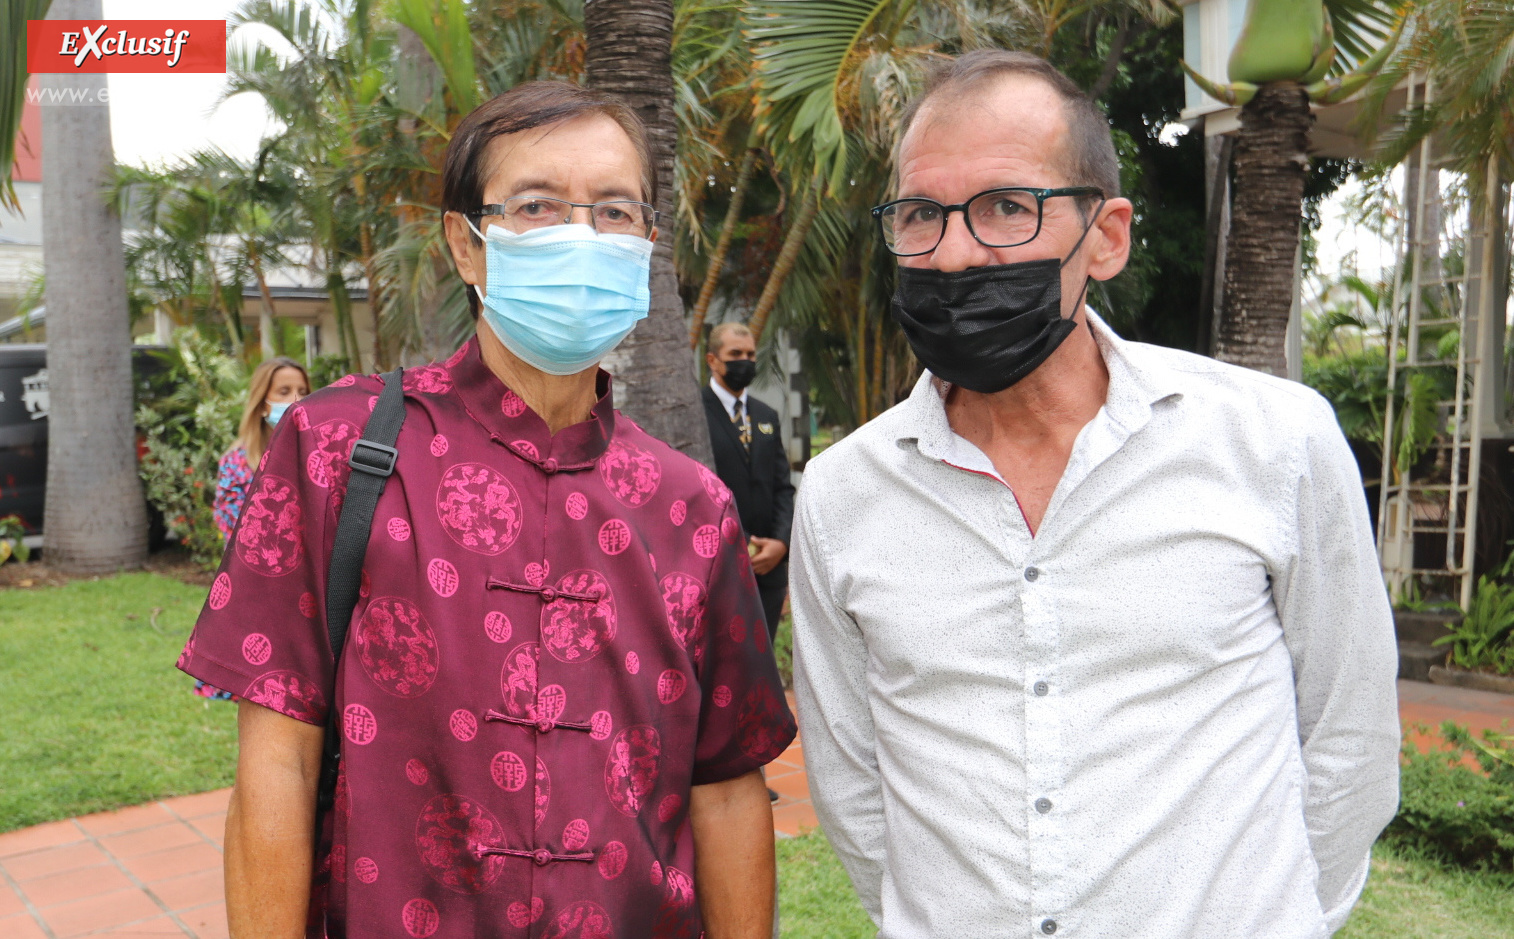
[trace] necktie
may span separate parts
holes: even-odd
[[[742,402],[738,397],[734,403],[732,411],[732,421],[738,429],[741,442],[745,451],[749,452],[751,440],[749,417],[743,413]]]

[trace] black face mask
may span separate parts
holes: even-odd
[[[1061,269],[1081,247],[1093,224],[1091,220],[1065,260],[1053,258],[947,272],[924,268],[899,267],[892,312],[919,360],[937,377],[976,392],[992,394],[1012,386],[1042,364],[1076,328],[1075,320],[1061,316]]]
[[[738,393],[749,386],[755,378],[756,370],[756,362],[752,360],[739,359],[725,361],[724,368],[723,384],[731,390]]]

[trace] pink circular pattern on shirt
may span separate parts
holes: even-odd
[[[516,646],[507,653],[501,670],[500,681],[501,694],[504,700],[504,712],[510,716],[534,721],[537,690],[537,660],[539,656],[539,644],[527,641]]]
[[[543,563],[532,562],[527,564],[524,570],[524,575],[528,583],[533,586],[540,586],[545,580],[548,569]]]
[[[380,688],[390,694],[407,698],[421,696],[433,686],[439,670],[439,651],[435,634],[417,606],[408,599],[396,597],[380,597],[368,603],[354,636],[360,663],[368,677]]]
[[[669,939],[696,939],[700,934],[696,897],[692,876],[678,869],[670,866],[664,869],[664,896],[657,921],[651,934]]]
[[[370,413],[375,409],[379,397],[375,395],[368,398],[366,407]]]
[[[460,463],[449,468],[442,477],[436,496],[437,512],[443,528],[454,541],[470,551],[489,556],[498,555],[510,547],[519,536],[523,522],[522,507],[516,491],[499,471],[480,463]]]
[[[608,581],[599,572],[585,569],[569,572],[557,581],[556,588],[559,596],[544,609],[541,633],[543,646],[558,660],[568,664],[574,664],[592,659],[615,637],[617,629],[617,612]],[[584,596],[598,596],[598,600],[590,601],[569,598],[562,593]]]
[[[625,869],[628,859],[628,852],[624,844],[618,841],[611,841],[601,849],[597,860],[597,867],[601,876],[607,880],[612,880],[619,876]]]
[[[353,743],[359,745],[367,745],[375,739],[377,730],[376,719],[371,710],[360,704],[354,703],[346,706],[343,712],[343,734]]]
[[[433,438],[430,444],[429,449],[433,457],[439,458],[443,456],[448,452],[449,444],[445,435],[437,434]]]
[[[600,905],[588,900],[581,900],[573,903],[561,911],[542,934],[542,939],[613,939],[614,931],[609,915]]]
[[[564,828],[562,835],[562,845],[568,851],[577,851],[587,844],[590,832],[590,827],[585,819],[580,818],[571,820]]]
[[[617,519],[612,519],[605,522],[598,531],[598,543],[600,548],[605,554],[613,556],[622,553],[630,546],[632,539],[630,528],[624,521]]]
[[[544,911],[544,901],[539,897],[533,897],[530,905],[520,901],[513,901],[507,909],[506,916],[510,923],[517,928],[524,929],[539,919]]]
[[[224,572],[219,573],[213,582],[208,599],[208,605],[213,610],[221,610],[228,604],[232,594],[232,584],[228,573]]]
[[[675,571],[662,578],[660,586],[668,628],[675,639],[697,661],[701,661],[705,631],[705,619],[707,592],[704,584],[691,575]]]
[[[457,349],[444,363],[444,367],[450,370],[461,364],[466,359],[470,345],[466,343]]]
[[[639,657],[636,652],[631,651],[626,654],[625,661],[626,670],[633,675],[638,674],[640,668]]]
[[[352,386],[356,381],[356,375],[352,374],[348,374],[341,377],[331,383],[329,387],[339,388]]]
[[[403,376],[402,387],[404,391],[413,393],[444,394],[450,392],[453,386],[451,376],[445,368],[433,364],[417,368],[406,369]]]
[[[282,576],[296,569],[303,558],[304,520],[294,485],[281,477],[266,473],[255,481],[255,489],[248,498],[236,531],[236,555],[250,570],[265,576]]]
[[[540,689],[537,695],[536,712],[537,719],[555,722],[564,712],[566,704],[566,692],[562,685],[550,684]]]
[[[591,727],[590,733],[591,739],[598,740],[608,739],[613,726],[613,717],[607,710],[599,710],[592,715],[590,723]]]
[[[389,520],[386,527],[389,535],[392,539],[398,542],[408,541],[411,536],[411,528],[408,522],[402,518],[394,517]]]
[[[764,683],[755,686],[748,692],[738,712],[737,719],[742,749],[751,758],[765,761],[776,757],[783,749],[778,735],[779,729],[788,725],[784,716],[785,706],[768,684]],[[764,635],[766,630],[757,630]]]
[[[582,492],[572,492],[567,497],[565,504],[566,515],[575,520],[581,520],[586,517],[588,509],[588,501]]]
[[[740,531],[740,525],[734,518],[727,516],[722,520],[720,528],[722,537],[728,544],[735,544],[738,538]]]
[[[509,751],[501,751],[492,758],[490,765],[490,773],[496,785],[508,792],[517,792],[523,788],[527,780],[528,772],[525,762],[516,753]]]
[[[498,643],[505,643],[510,639],[513,629],[511,622],[504,613],[497,611],[492,611],[485,616],[484,627],[486,634],[491,641]]]
[[[524,458],[530,461],[535,462],[540,460],[540,454],[538,449],[534,443],[528,440],[521,439],[510,442],[509,446]]]
[[[659,802],[657,810],[658,820],[665,824],[670,822],[679,812],[682,807],[682,798],[676,794],[669,794]]]
[[[300,431],[308,431],[311,427],[308,414],[303,408],[296,408],[292,410],[296,428]],[[263,458],[267,457],[266,450]],[[260,470],[262,461],[260,459]]]
[[[687,688],[687,679],[682,673],[674,669],[667,669],[659,675],[657,689],[658,699],[662,704],[667,705],[674,703],[681,698]]]
[[[449,889],[466,894],[479,894],[498,878],[506,859],[497,855],[478,856],[476,846],[505,844],[509,837],[495,816],[479,802],[459,794],[440,794],[425,803],[417,822],[415,839],[420,858],[432,878]]]
[[[719,549],[720,537],[720,531],[713,525],[702,525],[695,531],[692,541],[694,550],[699,556],[707,559],[713,558]]]
[[[364,884],[372,884],[377,880],[379,873],[378,865],[372,858],[364,856],[357,859],[354,863],[354,872],[357,879]]]
[[[449,728],[456,739],[463,742],[471,741],[477,734],[477,717],[469,711],[464,709],[458,709],[453,712],[449,719]]]
[[[418,759],[412,758],[407,763],[405,769],[408,780],[413,784],[418,786],[426,784],[429,780],[429,771],[423,762]]]
[[[272,655],[272,644],[266,635],[259,633],[251,633],[243,641],[241,651],[245,660],[253,665],[264,665]]]
[[[634,725],[619,732],[613,739],[604,772],[606,791],[613,806],[624,815],[636,817],[644,806],[644,801],[654,788],[659,774],[661,749],[660,737],[656,729],[648,725]]]
[[[294,671],[281,669],[264,673],[253,680],[242,693],[242,697],[291,717],[310,723],[320,724],[325,710],[325,701],[323,693],[317,685]]]
[[[513,418],[518,417],[526,411],[526,403],[513,391],[507,389],[502,397],[501,404],[501,410],[508,417]]]
[[[644,504],[651,499],[659,487],[662,473],[659,461],[651,453],[636,446],[614,439],[600,458],[598,466],[601,478],[607,488],[616,499],[627,506],[636,507]]]
[[[705,491],[711,500],[719,507],[723,509],[730,501],[732,497],[731,491],[719,478],[716,474],[702,464],[696,464],[695,467]]]
[[[351,470],[348,463],[353,448],[362,433],[356,425],[341,419],[332,419],[317,425],[312,429],[314,438],[305,465],[306,473],[311,482],[322,488],[329,488]]]
[[[728,707],[733,699],[733,695],[729,686],[723,685],[719,685],[713,690],[712,697],[713,702],[717,707],[722,708]]]
[[[422,898],[416,898],[407,902],[402,910],[402,922],[408,934],[415,939],[427,939],[439,929],[440,919],[436,906],[430,901]]]
[[[535,759],[534,798],[534,825],[538,828],[542,823],[549,808],[551,793],[551,780],[546,766],[539,757]]]
[[[317,601],[314,595],[309,592],[301,593],[298,603],[298,608],[301,614],[308,618],[314,618],[318,611]]]
[[[687,517],[687,504],[682,500],[677,500],[672,503],[669,512],[669,520],[675,526],[681,526],[685,521]]]
[[[649,871],[649,878],[652,885],[660,885],[663,881],[663,868],[659,861],[654,860]]]
[[[429,563],[427,569],[427,576],[429,584],[438,595],[444,598],[450,597],[457,591],[459,584],[459,576],[457,570],[450,562],[440,558],[434,558]]]
[[[728,630],[731,640],[737,643],[741,643],[745,641],[747,634],[747,626],[743,618],[739,615],[734,617],[728,625]]]

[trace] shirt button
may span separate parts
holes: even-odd
[[[1029,582],[1035,582],[1039,577],[1041,573],[1037,567],[1031,566],[1026,569],[1024,573],[1025,580]]]
[[[546,587],[541,590],[541,595],[544,600],[551,603],[557,597],[557,593],[555,589],[551,587]]]
[[[1048,799],[1043,797],[1036,800],[1034,804],[1037,811],[1042,814],[1049,813],[1053,807],[1053,803]]]
[[[1046,696],[1049,692],[1049,684],[1044,681],[1039,681],[1034,684],[1034,692],[1036,696]]]
[[[549,458],[541,464],[542,468],[546,473],[551,474],[555,473],[558,469],[558,462],[553,458]]]
[[[1054,934],[1057,930],[1057,923],[1052,919],[1048,918],[1041,921],[1040,928],[1043,934],[1050,935]]]
[[[551,859],[551,853],[546,849],[542,848],[536,850],[532,855],[533,861],[539,866],[545,866]],[[1046,925],[1043,922],[1043,931]]]
[[[541,719],[536,722],[536,727],[539,732],[544,734],[550,732],[555,728],[555,724],[553,721],[545,719]]]

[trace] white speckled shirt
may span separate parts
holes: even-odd
[[[1032,538],[1013,493],[981,451],[951,431],[940,395],[926,374],[910,398],[811,461],[799,496],[791,567],[799,718],[816,813],[884,939],[1023,937],[1323,939],[1343,924],[1366,879],[1371,844],[1395,811],[1397,791],[1396,647],[1358,470],[1326,401],[1304,386],[1185,353],[1121,340],[1089,312],[1110,376],[1107,403],[1081,432],[1038,532]]]

